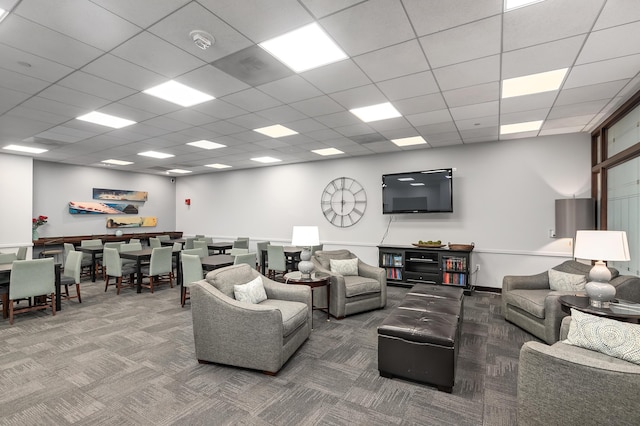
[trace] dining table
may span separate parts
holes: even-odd
[[[120,257],[125,259],[136,260],[136,266],[137,284],[136,289],[137,293],[141,293],[142,289],[142,275],[141,271],[143,262],[150,260],[153,248],[143,248],[145,249],[132,251],[120,252]],[[172,253],[176,261],[176,272],[178,285],[181,285],[182,277],[180,261],[180,250],[173,250]]]
[[[299,262],[301,253],[304,248],[293,246],[284,246],[283,249],[286,260],[288,267],[287,269],[291,271],[295,270],[297,262]],[[260,266],[262,275],[266,275],[266,264],[268,260],[267,248],[262,249],[260,254],[261,258]]]
[[[61,283],[61,263],[54,263],[55,281],[55,297],[56,311],[61,311],[61,289],[60,291]],[[7,319],[8,315],[8,302],[9,300],[8,291],[6,293],[2,293],[2,302],[3,306],[2,311],[3,318]],[[0,264],[0,276],[5,276],[10,277],[12,267],[12,263],[8,263],[6,264]],[[4,286],[9,287],[9,283],[3,284],[1,285]]]
[[[215,254],[213,255],[207,256],[201,259],[201,262],[203,269],[209,271],[227,266],[234,265],[234,256],[227,254]]]
[[[96,261],[97,255],[103,253],[104,247],[102,246],[88,246],[84,247],[78,247],[75,249],[83,253],[90,254],[91,256],[91,264],[90,269],[91,281],[94,282],[96,281]]]
[[[212,242],[207,245],[209,250],[213,250],[217,252],[216,254],[225,254],[227,249],[231,249],[233,246],[233,242]],[[178,238],[180,239],[162,240],[160,245],[167,246],[171,246],[175,243],[181,243],[184,249],[186,242],[186,238]]]

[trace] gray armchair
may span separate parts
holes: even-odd
[[[568,315],[561,308],[559,297],[566,295],[574,295],[576,291],[552,291],[549,284],[548,271],[529,276],[504,276],[502,287],[502,313],[506,320],[511,322],[549,344],[553,344],[559,340],[560,325],[564,317]],[[612,273],[611,284],[617,288],[617,298],[640,302],[640,278],[633,276],[621,276],[615,268],[609,268]],[[588,276],[591,266],[572,260],[568,260],[552,269],[563,272]]]
[[[348,250],[334,250],[332,251],[317,251],[312,257],[316,272],[325,273],[331,275],[330,282],[330,314],[339,319],[349,315],[371,310],[383,308],[386,304],[387,297],[386,276],[385,270],[365,263],[358,259],[358,276],[345,276],[331,272],[330,265],[330,259],[351,259],[357,257]]]
[[[593,351],[559,342],[549,346],[539,342],[530,341],[525,343],[521,349],[518,370],[518,385],[517,389],[518,409],[518,422],[520,426],[535,425],[637,425],[639,420],[637,391],[640,387],[640,365],[636,364]],[[567,335],[571,317],[566,317],[562,323],[560,338],[565,339]]]
[[[262,275],[247,264],[240,264],[218,269],[208,273],[205,279],[193,283],[190,289],[190,293],[196,356],[200,363],[212,362],[259,370],[274,375],[306,340],[311,332],[312,309],[311,290],[306,286],[293,286],[273,281]],[[234,285],[247,283],[260,275],[268,299],[256,304],[234,300]]]

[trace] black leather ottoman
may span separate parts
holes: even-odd
[[[398,377],[436,386],[439,390],[451,393],[454,385],[458,352],[462,325],[463,289],[451,288],[460,291],[460,298],[456,291],[447,297],[425,297],[426,293],[418,295],[409,293],[400,305],[394,309],[378,328],[378,368],[381,376],[390,378]],[[428,287],[439,287],[422,285],[421,291],[428,291]],[[441,294],[436,288],[436,295]]]

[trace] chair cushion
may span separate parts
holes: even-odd
[[[321,264],[324,269],[330,269],[330,259],[350,259],[354,257],[349,250],[331,250],[329,251],[317,251],[314,255],[317,261]]]
[[[248,303],[257,304],[267,299],[267,296],[262,282],[262,278],[259,276],[249,282],[245,284],[240,284],[234,285],[234,293],[235,299],[239,301]]]
[[[358,261],[357,257],[352,259],[330,259],[330,268],[331,272],[345,276],[358,276]]]
[[[231,298],[235,298],[234,291],[234,285],[239,284],[248,283],[256,277],[257,271],[245,264],[240,265],[236,265],[211,271],[206,276],[206,281],[224,294]]]
[[[275,299],[267,299],[260,303],[261,306],[273,306],[281,312],[283,323],[283,337],[287,337],[301,326],[306,323],[308,316],[308,307],[305,303]]]
[[[549,279],[549,283],[551,290],[560,291],[584,291],[587,280],[585,275],[579,274],[572,274],[551,269],[548,271]]]
[[[573,274],[588,276],[589,273],[593,265],[581,263],[574,260],[568,260],[552,268],[552,269],[563,272]],[[619,271],[615,268],[609,267],[609,269],[612,275],[611,279],[615,278],[619,275]]]
[[[346,297],[352,297],[361,295],[366,294],[376,293],[380,293],[381,290],[380,283],[376,280],[369,278],[358,276],[344,276],[345,288],[345,293]]]
[[[60,284],[63,285],[75,285],[76,283],[75,279],[72,277],[65,276],[61,276],[60,280]]]
[[[572,308],[571,313],[572,320],[570,324],[567,339],[562,342],[599,352],[613,357],[640,364],[640,325],[623,322],[584,313]]]
[[[528,289],[524,290],[514,290],[501,294],[507,304],[517,307],[541,319],[545,319],[544,305],[546,297],[550,291],[549,289],[535,289],[533,290]]]

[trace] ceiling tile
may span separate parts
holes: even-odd
[[[291,103],[306,99],[313,98],[321,95],[323,93],[296,74],[288,77],[275,81],[261,85],[257,88],[261,91],[278,100],[284,103]]]
[[[607,60],[573,67],[568,76],[563,86],[563,89],[573,88],[631,78],[635,76],[640,68],[640,54],[625,57]]]
[[[409,40],[409,41],[354,57],[353,59],[367,75],[372,81],[376,82],[390,79],[427,70],[429,67],[419,43],[415,40]],[[391,62],[395,66],[388,66]]]
[[[317,116],[331,114],[345,110],[341,105],[328,96],[321,96],[315,98],[293,103],[291,106],[309,116]]]
[[[328,65],[301,73],[301,76],[323,92],[327,93],[331,93],[347,89],[364,85],[371,83],[370,79],[358,68],[352,60],[344,60]]]
[[[238,92],[246,89],[250,87],[249,85],[210,65],[206,65],[182,75],[176,79],[176,81],[206,93],[217,98],[224,96],[228,94]]]
[[[500,55],[495,55],[489,57],[478,59],[464,63],[449,66],[437,69],[433,71],[440,88],[444,91],[496,81],[500,80]]]
[[[387,97],[391,101],[413,97],[438,92],[439,90],[431,71],[426,71],[389,80],[377,83],[378,87]]]
[[[350,110],[350,109],[383,103],[388,101],[382,92],[374,85],[370,83],[370,85],[363,86],[331,94],[331,98],[340,104],[346,109]]]
[[[612,99],[629,81],[629,79],[621,80],[570,89],[565,89],[560,92],[554,105],[565,105],[603,99]]]
[[[462,106],[453,108],[450,108],[451,114],[455,120],[462,120],[480,117],[493,116],[499,113],[499,101],[492,101],[479,104]]]
[[[403,3],[409,14],[413,25],[418,36],[434,33],[499,14],[502,12],[503,0],[485,0],[481,1],[473,0],[457,0],[454,6],[449,2],[438,0],[404,0]]]
[[[640,53],[640,21],[599,31],[592,32],[587,39],[585,44],[576,62],[577,65],[593,62]],[[619,43],[618,40],[625,40],[625,43]]]
[[[577,36],[529,47],[503,53],[502,58],[502,79],[505,79],[570,67],[575,61],[586,38],[585,34]]]
[[[498,82],[492,82],[443,92],[443,96],[446,102],[449,107],[455,107],[498,100],[500,95],[500,86]]]
[[[166,81],[166,77],[139,66],[113,55],[108,54],[101,57],[87,65],[82,70],[90,74],[135,90],[142,91]]]
[[[426,95],[400,100],[393,103],[393,104],[400,113],[405,116],[415,114],[422,112],[428,112],[442,109],[447,107],[440,92],[434,94]]]
[[[280,105],[282,103],[254,88],[250,88],[243,91],[228,95],[222,98],[225,102],[233,104],[247,111],[258,111]]]
[[[190,2],[190,0],[163,0],[159,2],[156,0],[91,0],[92,2],[133,23],[143,28],[146,28],[185,4]]]
[[[608,1],[604,6],[594,26],[594,30],[597,30],[640,20],[640,9],[637,2],[634,0],[620,0],[616,1]]]
[[[81,71],[77,71],[69,75],[57,83],[60,85],[71,89],[114,101],[121,99],[136,93],[136,91],[118,84]]]
[[[256,45],[254,45],[219,59],[211,63],[214,67],[243,82],[251,86],[256,86],[267,83],[287,77],[293,74],[293,71],[263,49]]]
[[[301,0],[302,3],[316,18],[320,18],[325,16],[347,8],[362,1],[363,0]]]

